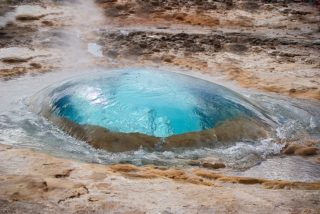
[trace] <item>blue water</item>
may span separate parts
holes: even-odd
[[[34,76],[25,76],[8,81],[0,81],[0,90],[7,93],[1,93],[0,112],[0,143],[16,146],[30,148],[51,154],[59,157],[76,159],[82,161],[107,164],[118,163],[130,163],[138,165],[152,164],[156,165],[181,166],[189,164],[190,160],[218,158],[227,165],[241,170],[240,176],[254,176],[258,173],[264,177],[269,178],[290,180],[313,181],[319,177],[317,167],[305,161],[295,161],[291,158],[286,161],[282,158],[263,164],[264,158],[279,154],[283,147],[278,141],[287,142],[307,137],[319,142],[320,136],[320,106],[319,102],[303,100],[297,100],[272,94],[263,94],[252,91],[241,91],[241,95],[218,85],[183,75],[149,69],[149,71],[132,69],[113,71],[101,69],[94,71],[71,71],[51,72]],[[81,112],[83,119],[89,109],[83,109],[79,106],[68,102],[76,97],[82,97],[94,88],[98,91],[108,89],[116,95],[117,89],[125,79],[130,80],[134,75],[141,80],[131,83],[137,85],[141,84],[150,92],[155,89],[143,81],[150,77],[160,85],[165,84],[173,88],[180,88],[186,95],[194,98],[198,105],[196,109],[197,115],[202,114],[201,119],[202,123],[214,126],[224,122],[230,112],[233,118],[245,116],[264,121],[272,125],[271,132],[275,134],[268,138],[249,141],[245,139],[237,139],[230,143],[216,144],[211,147],[194,147],[170,150],[147,150],[143,148],[134,151],[118,152],[96,149],[86,142],[68,132],[54,117],[57,113],[63,116],[61,106]],[[106,98],[100,93],[97,98],[86,96],[87,107],[94,107],[104,106],[102,100]],[[258,163],[262,163],[249,172],[243,172],[242,169],[254,166]],[[242,130],[235,127],[235,131],[227,128],[228,131],[237,133]],[[120,119],[127,116],[129,114],[120,114]],[[109,118],[105,114],[104,118],[107,122]],[[239,123],[231,123],[231,126],[235,126]],[[301,173],[297,173],[297,169],[302,169]],[[216,122],[210,119],[216,117]],[[263,173],[267,170],[272,173]],[[124,77],[129,71],[130,75]],[[82,119],[83,124],[88,123]],[[166,143],[166,139],[160,142]]]
[[[224,121],[244,117],[256,117],[252,106],[246,102],[237,94],[221,86],[184,75],[168,72],[148,70],[133,70],[115,71],[84,78],[68,82],[55,89],[50,96],[53,97],[52,104],[52,109],[58,116],[66,118],[81,125],[95,125],[104,127],[111,131],[129,133],[141,133],[158,137],[166,137],[174,135],[205,130],[216,126]]]

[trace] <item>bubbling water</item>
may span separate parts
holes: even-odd
[[[155,70],[129,69],[115,71],[69,81],[61,85],[47,91],[45,102],[41,103],[41,113],[72,135],[85,141],[97,148],[115,152],[120,151],[138,150],[141,146],[153,150],[160,147],[165,150],[180,147],[186,147],[211,146],[218,143],[240,140],[254,140],[266,137],[273,122],[263,111],[255,106],[238,94],[222,86],[185,75]]]
[[[76,70],[46,73],[42,75],[32,76],[27,75],[17,79],[0,82],[0,91],[6,91],[0,95],[1,99],[0,108],[0,143],[33,149],[46,152],[59,157],[76,159],[82,161],[106,164],[117,163],[130,163],[138,165],[150,164],[172,166],[187,166],[191,160],[221,159],[227,166],[237,169],[246,169],[274,158],[273,156],[279,154],[284,145],[277,142],[296,141],[302,141],[306,139],[320,139],[320,106],[318,102],[302,100],[241,90],[238,94],[224,87],[189,76],[181,75],[151,68],[141,69],[129,68],[112,71],[103,69],[89,70]],[[158,137],[141,133],[121,132],[112,131],[102,126],[79,124],[63,116],[58,103],[65,95],[78,96],[87,91],[81,89],[80,85],[91,87],[112,88],[130,80],[132,76],[141,77],[140,81],[132,81],[135,85],[141,84],[148,76],[159,81],[163,85],[171,85],[172,89],[180,88],[184,95],[190,96],[197,104],[198,109],[202,110],[213,103],[215,94],[227,103],[233,103],[239,113],[220,120],[207,129],[162,137]],[[290,162],[291,158],[284,167],[312,169],[305,172],[303,177],[297,178],[294,173],[283,173],[282,167],[274,168],[277,163],[268,162],[267,166],[272,165],[274,172],[271,177],[277,173],[277,178],[311,180],[319,176],[314,164],[307,162]],[[95,96],[87,97],[89,102],[95,107],[102,106],[101,98],[103,94],[98,92]],[[255,174],[264,171],[266,165],[261,164],[249,173]],[[146,90],[151,90],[152,84],[144,83]],[[233,112],[229,107],[219,109],[223,112],[227,110]],[[131,116],[122,114],[123,119]],[[207,80],[209,76],[199,76]],[[103,84],[104,80],[109,80],[107,84]],[[187,102],[180,98],[179,102]],[[203,120],[207,117],[197,117]],[[188,73],[192,75],[200,75],[193,73]],[[209,101],[203,106],[205,100]]]

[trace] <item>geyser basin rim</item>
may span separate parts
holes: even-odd
[[[145,149],[140,149],[133,151],[115,153],[100,149],[96,149],[89,144],[74,137],[65,132],[54,123],[30,110],[31,107],[39,106],[35,110],[40,111],[41,104],[45,102],[46,95],[59,85],[58,81],[63,82],[76,74],[85,78],[82,74],[88,74],[88,71],[80,70],[81,71],[55,72],[51,72],[32,77],[27,75],[1,84],[2,89],[9,93],[3,94],[5,98],[2,104],[2,113],[0,117],[0,132],[2,143],[30,148],[49,153],[59,157],[76,159],[82,161],[108,164],[113,163],[130,163],[140,165],[150,164],[161,165],[180,165],[188,164],[190,159],[196,159],[218,157],[229,166],[237,168],[249,167],[261,161],[267,156],[277,154],[281,151],[283,144],[279,144],[277,136],[271,140],[241,141],[234,143],[216,145],[212,148],[205,147],[199,148],[179,148],[172,151],[149,151]],[[273,95],[268,95],[252,92],[245,90],[244,95],[248,100],[261,106],[275,121],[279,121],[279,124],[275,125],[273,131],[280,126],[281,139],[288,142],[292,139],[300,139],[301,133],[305,136],[305,132],[314,134],[319,133],[319,118],[320,114],[319,109],[319,103],[302,100],[294,100]],[[46,87],[48,90],[48,85],[52,85],[49,90],[38,92]],[[36,95],[32,98],[37,102],[29,102],[32,95]],[[311,119],[315,125],[310,128],[310,123]],[[219,79],[210,78],[210,80],[215,81]],[[206,76],[199,74],[201,79]],[[191,72],[190,75],[198,75]],[[302,127],[303,132],[299,131]],[[294,124],[291,122],[298,122]]]
[[[42,92],[35,102],[43,115],[75,137],[83,139],[93,145],[100,148],[103,141],[109,140],[111,144],[121,141],[130,141],[134,148],[141,145],[154,147],[159,141],[159,137],[164,137],[180,148],[184,146],[190,147],[188,143],[208,146],[217,141],[224,140],[238,140],[247,137],[240,132],[247,132],[248,136],[256,139],[257,135],[265,136],[262,131],[252,127],[261,127],[266,128],[269,121],[263,112],[249,102],[240,95],[222,86],[196,78],[177,73],[158,70],[134,69],[118,69],[112,71],[82,76],[65,82],[57,87],[53,86]],[[233,134],[232,126],[237,126],[238,139],[229,139],[220,132],[224,129],[229,129],[228,135]],[[251,128],[259,133],[252,134]],[[218,131],[221,136],[216,136]],[[110,150],[119,150],[113,148]]]

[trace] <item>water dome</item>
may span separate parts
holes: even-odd
[[[196,146],[210,146],[218,142],[248,139],[265,137],[268,120],[259,110],[240,95],[222,86],[196,78],[181,74],[150,69],[126,69],[100,73],[90,76],[82,77],[68,81],[53,89],[47,95],[47,103],[42,104],[42,113],[69,133],[88,142],[93,146],[111,151],[119,151],[135,149],[139,147],[144,147],[153,149],[160,148],[170,148]]]

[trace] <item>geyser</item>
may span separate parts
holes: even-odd
[[[136,149],[142,146],[148,148],[167,148],[202,146],[210,146],[217,142],[242,140],[265,137],[269,121],[258,109],[236,93],[219,85],[188,76],[170,72],[151,70],[127,69],[95,74],[66,82],[50,91],[46,96],[48,102],[42,104],[42,113],[72,135],[88,142],[98,148],[102,148],[111,151],[123,151]]]

